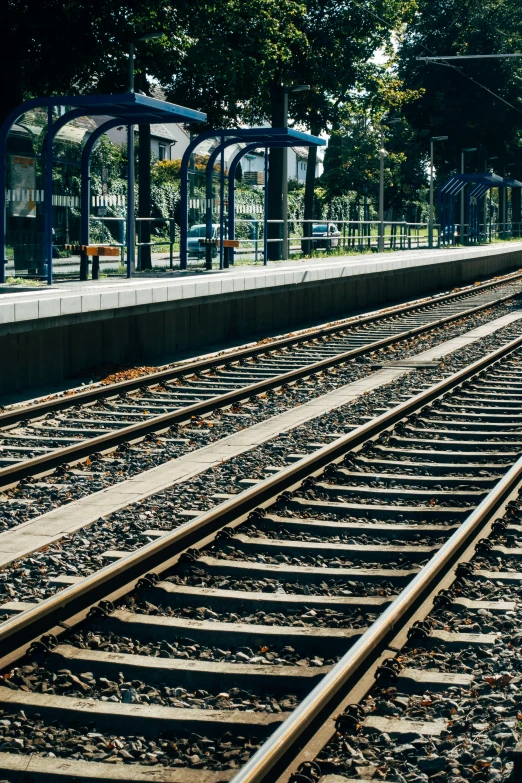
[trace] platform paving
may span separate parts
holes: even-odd
[[[63,506],[0,534],[0,568],[14,561],[95,522],[99,519],[181,482],[185,481],[207,470],[262,444],[282,433],[290,430],[309,420],[342,406],[367,392],[385,385],[413,371],[415,365],[443,357],[522,318],[522,309],[508,314],[421,353],[394,367],[387,367],[297,407],[221,439],[207,446],[139,474],[120,483]]]
[[[190,270],[168,274],[165,278],[158,275],[125,279],[59,283],[49,287],[36,287],[31,290],[15,291],[6,286],[0,287],[0,325],[99,312],[112,311],[167,302],[239,294],[249,291],[262,291],[268,288],[280,288],[361,275],[377,275],[412,268],[427,267],[485,257],[522,252],[522,242],[509,242],[488,246],[385,253],[294,261],[233,267],[226,270]]]

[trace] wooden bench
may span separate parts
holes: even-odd
[[[211,239],[201,238],[199,240],[199,244],[205,246],[210,245],[216,247],[220,245],[220,240],[216,239]],[[239,240],[225,239],[223,241],[223,247],[228,248],[226,247],[233,248],[239,248]]]
[[[112,246],[102,245],[80,245],[66,244],[64,248],[70,250],[74,253],[84,253],[88,256],[94,257],[107,256],[120,256],[120,248]]]

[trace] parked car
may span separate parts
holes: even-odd
[[[312,236],[311,240],[312,244],[312,249],[322,248],[329,249],[340,246],[340,239],[341,235],[334,223],[319,223],[312,225]],[[307,239],[303,237],[302,244],[303,253],[307,248]]]
[[[189,257],[195,257],[199,259],[205,258],[206,252],[205,244],[200,244],[200,239],[204,239],[206,236],[206,224],[195,224],[189,229],[187,237],[187,248]],[[216,241],[219,237],[219,224],[213,224],[211,238]],[[212,245],[212,258],[216,258],[218,250],[217,245]]]

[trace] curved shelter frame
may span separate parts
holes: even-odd
[[[127,125],[132,131],[133,125],[172,122],[190,123],[203,122],[207,119],[204,113],[138,94],[129,92],[124,94],[77,96],[59,96],[32,99],[24,102],[10,113],[0,128],[0,283],[5,282],[6,252],[6,156],[7,140],[12,127],[22,115],[33,109],[45,109],[47,113],[47,133],[43,150],[44,162],[44,204],[45,208],[43,262],[47,267],[47,280],[50,285],[53,277],[52,260],[52,185],[53,141],[59,130],[72,120],[81,116],[103,116],[112,118],[102,128],[108,129],[117,125]],[[129,190],[127,224],[127,277],[131,276],[134,254],[134,235],[133,161],[129,156]],[[82,159],[82,241],[88,237],[89,183],[89,157],[94,143],[86,145]],[[53,112],[54,108],[64,108],[65,112],[56,119]],[[100,128],[97,138],[104,132]]]
[[[470,236],[478,236],[480,223],[479,210],[479,199],[483,198],[491,188],[522,188],[522,183],[513,179],[507,179],[491,173],[483,173],[458,174],[451,177],[438,189],[438,213],[442,239],[443,244],[453,243],[455,234],[455,199],[465,187],[469,186],[467,192],[468,221],[470,229]]]
[[[218,154],[222,154],[225,148],[231,144],[243,143],[247,145],[256,145],[250,149],[264,146],[267,151],[270,147],[313,146],[325,146],[325,140],[315,136],[286,128],[242,128],[211,130],[203,133],[192,140],[183,155],[181,166],[180,201],[181,205],[180,222],[180,269],[187,269],[188,255],[187,239],[188,233],[188,207],[189,191],[188,182],[190,157],[202,142],[214,138],[218,138],[218,146],[213,151],[207,164],[207,183],[208,181],[208,167],[210,167],[210,182],[212,175],[212,168]],[[224,237],[224,180],[225,174],[223,161],[220,176],[220,236]],[[267,237],[266,227],[267,219],[267,186],[268,176],[267,163],[268,157],[265,153],[265,200],[264,263],[267,257],[266,249]],[[223,242],[220,241],[220,269],[224,266]],[[207,243],[211,242],[211,232],[209,235],[208,212],[208,191],[207,194]],[[229,233],[231,222],[234,223],[234,216],[229,204]],[[213,223],[210,219],[210,231]]]

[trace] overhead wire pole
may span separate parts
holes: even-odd
[[[428,238],[428,243],[430,250],[433,246],[434,213],[434,142],[447,140],[449,136],[438,136],[430,138],[430,180],[429,203],[429,215]]]
[[[384,252],[384,158],[386,154],[384,147],[384,133],[381,126],[381,137],[379,183],[379,225],[378,248],[378,252]]]
[[[462,188],[460,195],[460,215],[459,238],[460,244],[463,244],[467,237],[467,232],[465,226],[465,188]],[[465,152],[474,152],[478,149],[469,147],[469,148],[461,148],[461,174],[465,174]]]
[[[381,143],[380,154],[379,190],[379,225],[378,248],[379,252],[383,252],[385,248],[385,237],[384,214],[384,157],[388,154],[384,146],[385,139],[384,136],[384,130],[385,126],[381,122],[380,133],[380,139]],[[400,118],[387,120],[388,124],[396,123],[400,122]]]
[[[134,152],[135,146],[134,125],[129,123],[127,141],[128,165],[128,208],[127,231],[127,257],[126,274],[129,279],[135,269],[135,233],[136,229],[135,214],[135,169]],[[146,143],[142,137],[140,143],[140,173],[144,174],[144,169],[148,166],[148,188],[146,182],[140,182],[147,192],[145,198],[142,191],[140,202],[140,216],[145,210],[150,216],[150,124],[148,124],[146,134],[147,138]],[[128,93],[135,93],[135,43],[162,38],[164,33],[155,32],[145,34],[130,42],[129,47],[128,72]],[[145,238],[149,237],[150,225],[146,220]],[[150,255],[150,243],[147,251]],[[141,132],[145,133],[143,124]],[[144,153],[148,157],[143,160]],[[147,202],[148,209],[144,209]]]

